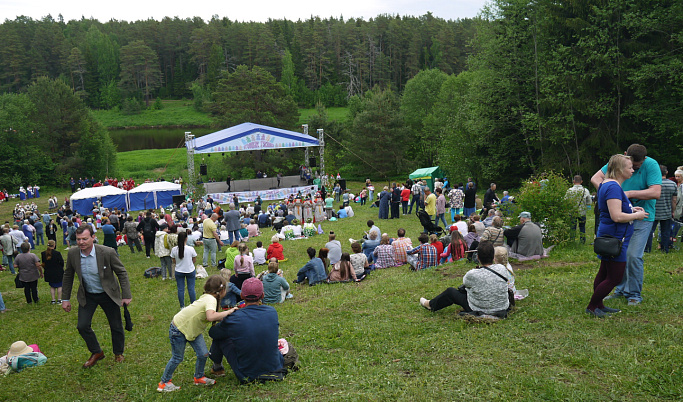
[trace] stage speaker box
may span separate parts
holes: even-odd
[[[338,182],[340,185],[342,191],[345,191],[346,189],[346,179],[339,179]]]
[[[176,206],[180,206],[185,200],[185,195],[179,194],[181,195],[174,195],[172,196],[173,202]]]
[[[309,157],[309,167],[316,167],[316,158],[314,157]]]
[[[200,175],[207,175],[207,165],[205,164],[201,164],[200,167]]]

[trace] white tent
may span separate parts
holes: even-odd
[[[92,213],[93,203],[100,199],[103,206],[110,209],[117,208],[121,210],[127,210],[126,191],[113,186],[102,186],[83,189],[71,195],[72,209],[82,215],[89,215]]]
[[[154,182],[141,184],[128,192],[128,202],[131,210],[142,210],[152,208],[157,208],[173,204],[173,195],[177,195],[181,194],[181,185],[165,181],[163,182]]]

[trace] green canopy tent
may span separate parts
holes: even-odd
[[[420,180],[425,180],[430,190],[434,191],[434,183],[435,179],[440,178],[444,178],[443,173],[439,166],[431,167],[417,169],[409,175],[409,178],[415,181]]]

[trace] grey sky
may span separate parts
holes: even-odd
[[[215,15],[239,21],[265,21],[270,18],[277,19],[304,20],[311,16],[357,18],[369,19],[379,14],[422,15],[430,11],[433,15],[446,19],[475,17],[486,1],[482,0],[368,0],[318,1],[304,0],[285,1],[279,0],[243,1],[224,1],[207,0],[195,2],[189,1],[146,1],[120,0],[111,2],[101,1],[64,0],[60,1],[49,0],[1,0],[0,5],[0,19],[13,19],[21,15],[39,19],[49,14],[56,19],[60,12],[66,20],[94,17],[103,22],[113,19],[131,21],[153,18],[159,20],[167,16],[172,17],[189,18],[198,16],[206,20]]]

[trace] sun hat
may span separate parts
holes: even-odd
[[[34,350],[30,347],[23,341],[15,341],[11,346],[8,352],[7,356],[10,357],[18,356],[24,354],[33,352]]]
[[[241,298],[247,301],[253,302],[259,300],[263,297],[264,293],[263,283],[259,279],[255,278],[249,278],[243,282],[241,292]]]

